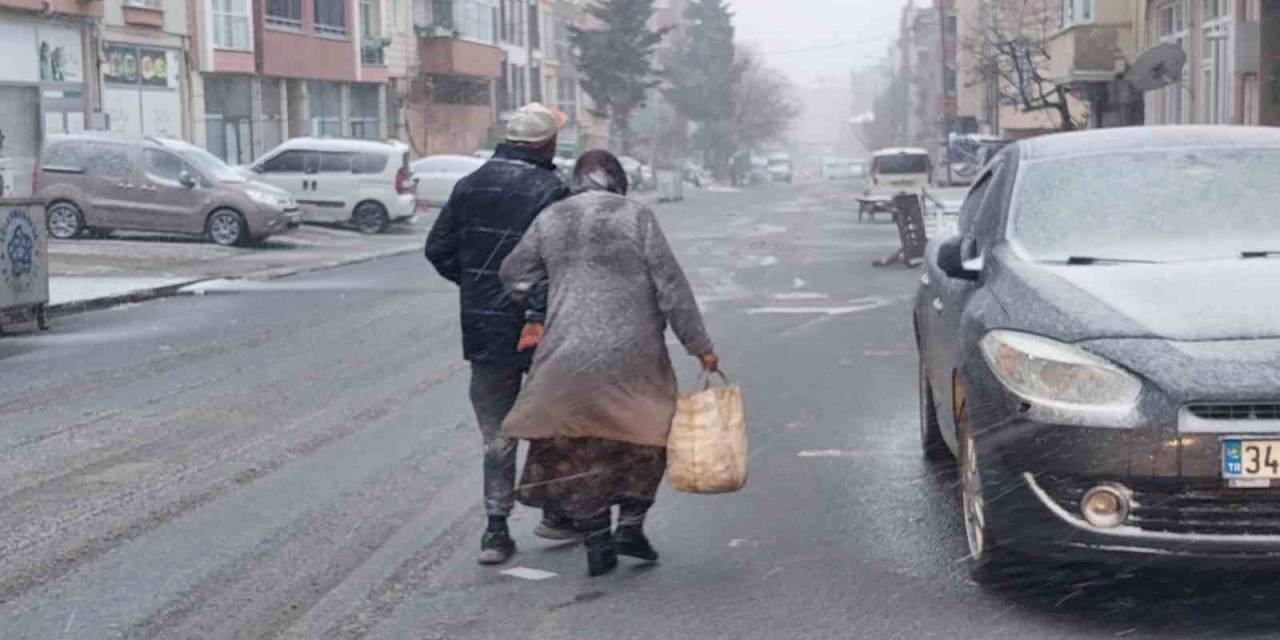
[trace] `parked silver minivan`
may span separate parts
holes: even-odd
[[[203,149],[179,140],[148,138],[100,132],[49,136],[36,171],[34,194],[46,202],[47,225],[51,238],[68,239],[87,234],[102,236],[114,230],[131,230],[202,235],[217,244],[227,246],[247,244],[297,227],[300,223],[299,207],[289,193],[271,185],[246,179],[241,173]]]

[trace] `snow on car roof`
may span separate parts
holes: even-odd
[[[879,150],[872,153],[873,157],[879,157],[891,155],[929,155],[929,151],[925,149],[921,148],[895,147],[897,148],[888,148]]]
[[[1023,159],[1030,160],[1135,151],[1152,151],[1204,147],[1280,147],[1280,130],[1270,127],[1218,126],[1151,126],[1103,129],[1039,136],[1018,142]]]
[[[408,148],[403,143],[388,141],[357,139],[303,137],[288,140],[281,144],[279,148],[292,149],[301,148],[324,151],[384,151],[401,147]]]

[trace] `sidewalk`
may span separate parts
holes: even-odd
[[[287,234],[271,237],[258,246],[247,248],[222,247],[194,238],[149,234],[118,233],[106,240],[52,241],[49,246],[50,266],[50,311],[58,316],[123,302],[136,301],[172,295],[190,284],[215,279],[268,279],[421,250],[428,230],[434,219],[433,215],[410,226],[395,226],[382,235],[367,236],[351,230],[334,227],[306,225]]]

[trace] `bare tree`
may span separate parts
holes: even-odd
[[[736,54],[738,68],[740,73],[734,91],[734,111],[732,121],[732,131],[736,148],[745,149],[775,141],[784,135],[801,111],[795,102],[792,83],[783,73],[766,65],[755,53],[744,47],[739,47]]]
[[[1067,87],[1053,83],[1046,75],[1051,58],[1047,42],[1060,27],[1061,9],[1058,0],[992,0],[985,4],[985,14],[979,29],[974,30],[978,35],[960,42],[978,62],[978,75],[997,85],[1001,104],[1017,106],[1025,112],[1048,111],[1054,115],[1059,131],[1069,131],[1081,128],[1086,122],[1073,116],[1071,97]]]

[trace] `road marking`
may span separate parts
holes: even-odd
[[[812,314],[832,316],[845,315],[874,309],[886,306],[890,304],[889,300],[881,298],[870,298],[851,301],[850,306],[826,307],[790,307],[784,306],[755,308],[747,310],[748,315],[769,314],[796,315]]]
[[[767,267],[776,265],[779,261],[777,257],[773,256],[767,256],[760,260],[760,266]]]
[[[794,278],[793,283],[793,288],[799,289],[804,287],[806,285],[806,281],[801,278]]]
[[[830,297],[828,294],[815,292],[790,292],[774,294],[772,297],[777,300],[810,300],[827,299]]]
[[[874,450],[850,450],[826,449],[824,450],[801,450],[797,455],[802,458],[842,458],[859,457],[882,456],[889,456],[896,455],[903,452],[894,451]]]
[[[530,581],[540,581],[552,578],[557,577],[557,573],[532,568],[522,567],[514,567],[500,572],[501,574]]]

